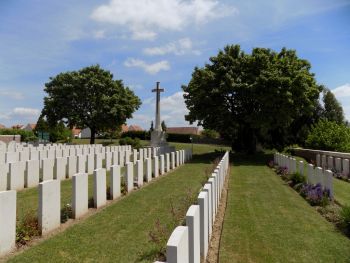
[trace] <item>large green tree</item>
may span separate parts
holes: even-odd
[[[185,118],[191,123],[196,121],[205,128],[216,130],[224,137],[232,142],[233,149],[255,152],[257,143],[261,143],[267,146],[280,148],[287,144],[303,142],[307,136],[309,128],[319,117],[318,113],[320,105],[318,100],[322,87],[317,84],[313,75],[310,71],[310,63],[306,60],[297,57],[296,51],[284,48],[279,52],[275,52],[269,49],[261,48],[254,48],[251,54],[247,54],[241,50],[240,45],[230,45],[219,51],[218,55],[210,58],[210,62],[202,68],[195,68],[188,86],[183,86],[185,102],[190,113]]]
[[[91,132],[90,144],[95,142],[95,134],[106,131],[118,129],[127,119],[132,117],[132,113],[139,108],[141,101],[129,88],[124,86],[122,80],[114,80],[111,72],[103,69],[98,65],[94,65],[82,69],[78,71],[73,71],[61,73],[54,77],[51,77],[49,82],[45,84],[45,91],[47,95],[44,99],[44,107],[42,111],[42,116],[45,116],[50,126],[57,125],[58,121],[63,121],[71,128],[74,126],[81,128],[90,128]]]
[[[329,121],[335,122],[338,124],[343,124],[345,120],[344,117],[343,109],[341,105],[335,97],[333,93],[328,89],[324,88],[323,95],[323,100],[324,108],[321,116]]]

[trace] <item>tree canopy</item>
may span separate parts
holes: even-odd
[[[202,68],[195,68],[188,86],[183,86],[185,102],[190,113],[185,118],[191,123],[196,121],[205,128],[216,130],[225,138],[230,140],[234,149],[255,151],[257,143],[272,147],[280,148],[286,144],[304,142],[312,124],[318,120],[320,107],[318,99],[323,87],[317,85],[314,74],[310,72],[311,64],[306,60],[298,58],[296,51],[283,48],[279,53],[265,48],[254,48],[251,54],[247,54],[241,50],[240,45],[230,45],[219,51],[218,55],[210,58],[210,62]]]
[[[96,133],[118,129],[127,119],[132,117],[132,113],[139,108],[141,101],[129,88],[124,86],[122,80],[114,80],[111,72],[103,69],[98,65],[93,65],[82,69],[78,71],[63,72],[54,77],[51,77],[49,82],[45,84],[44,91],[48,94],[44,99],[44,107],[41,115],[47,119],[49,126],[53,127],[62,121],[69,127],[90,128],[91,132],[91,136],[90,143],[94,143]]]
[[[328,120],[329,121],[335,122],[338,124],[343,124],[345,120],[342,106],[341,105],[337,100],[332,92],[328,89],[324,88],[323,97],[324,111],[323,109],[322,116],[323,118]]]

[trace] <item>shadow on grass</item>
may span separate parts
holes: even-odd
[[[217,151],[208,153],[200,154],[194,154],[190,163],[200,163],[209,164],[213,162],[216,158],[221,157],[225,154],[225,151]]]
[[[247,165],[252,166],[256,166],[267,165],[269,161],[273,160],[273,154],[269,153],[257,153],[253,155],[249,154],[237,153],[232,153],[234,154],[230,154],[230,162],[235,166]]]

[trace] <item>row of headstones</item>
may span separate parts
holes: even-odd
[[[345,176],[349,176],[349,159],[341,158],[330,156],[317,154],[316,157],[316,162],[317,166],[321,167],[325,169],[331,170],[335,170],[336,172],[341,173]]]
[[[43,148],[39,149],[35,148],[26,148],[16,151],[5,152],[0,150],[0,164],[8,163],[12,162],[34,160],[51,159],[59,157],[64,157],[82,155],[94,154],[99,153],[104,154],[107,152],[124,151],[131,151],[131,145],[123,146],[110,146],[104,147],[101,145],[91,145],[87,146],[81,145],[76,145],[74,146],[65,146],[54,148]]]
[[[30,150],[43,150],[62,149],[67,147],[74,148],[89,148],[94,147],[101,148],[103,144],[92,144],[94,145],[86,144],[73,145],[57,143],[47,144],[41,144],[34,146],[36,145],[25,143],[18,143],[14,141],[12,141],[7,144],[1,141],[0,142],[0,151],[7,152],[14,152]],[[126,145],[123,145],[119,146],[108,146],[105,148],[111,148],[112,150],[113,151],[119,149],[131,149],[130,146]]]
[[[127,192],[133,191],[135,186],[142,187],[144,181],[148,182],[157,177],[183,164],[192,158],[192,150],[181,150],[176,152],[171,152],[171,166],[170,163],[169,154],[156,156],[152,159],[150,158],[146,159],[147,166],[144,174],[143,161],[139,160],[135,164],[131,162],[126,163],[126,171],[125,175],[121,175],[121,166],[117,165],[110,166],[110,184],[109,193],[112,200],[118,198],[121,194],[121,177],[124,176]],[[38,221],[41,234],[44,235],[59,227],[61,215],[61,192],[60,188],[61,182],[58,180],[49,180],[39,184],[38,189],[39,200],[38,209]],[[16,191],[12,190],[0,192],[0,256],[9,252],[15,247],[16,229]],[[88,179],[89,175],[86,173],[78,173],[72,176],[72,210],[74,219],[81,217],[88,212]],[[94,207],[98,208],[107,204],[107,197],[106,168],[99,168],[93,171],[93,193]],[[134,171],[136,171],[136,175],[134,178]],[[158,162],[160,158],[160,167]],[[154,165],[152,170],[152,161]],[[164,160],[167,160],[166,164]]]
[[[186,226],[178,226],[172,233],[167,243],[166,252],[167,263],[196,263],[205,262],[212,233],[212,232],[219,206],[225,179],[228,174],[229,162],[229,154],[227,151],[201,191],[198,196],[198,205],[191,205],[186,214]]]
[[[311,164],[307,164],[307,169],[306,169],[303,161],[297,162],[295,158],[279,153],[274,153],[274,162],[280,167],[285,167],[290,175],[291,174],[298,172],[302,175],[306,176],[307,182],[309,184],[315,185],[318,184],[322,185],[322,187],[330,191],[330,196],[332,199],[334,195],[333,180],[333,172],[329,170],[323,169],[322,167],[318,167]]]
[[[159,148],[145,148],[138,151],[134,149],[132,153],[127,147],[118,151],[114,151],[112,152],[108,150],[104,153],[99,153],[84,155],[50,158],[39,160],[32,160],[16,162],[0,165],[0,191],[9,190],[21,190],[25,188],[35,187],[39,184],[40,180],[43,181],[55,179],[63,180],[67,178],[71,178],[75,173],[86,173],[91,174],[95,168],[102,168],[102,161],[105,160],[105,167],[108,169],[115,164],[123,166],[130,161],[131,156],[133,157],[133,161],[135,164],[137,160],[145,160],[153,156],[157,156],[159,152]]]

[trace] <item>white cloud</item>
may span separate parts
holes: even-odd
[[[24,95],[20,92],[12,91],[5,90],[1,90],[0,92],[0,96],[4,96],[9,98],[17,100],[21,100],[24,99]]]
[[[104,39],[106,37],[106,33],[105,30],[96,30],[98,31],[94,31],[93,34],[94,38],[99,39]]]
[[[39,116],[40,112],[40,110],[39,109],[27,108],[17,107],[19,108],[14,108],[11,114],[14,118],[14,116],[18,117],[29,118],[34,118]]]
[[[197,50],[193,50],[193,44],[190,38],[183,38],[173,42],[167,44],[163,46],[149,48],[145,48],[143,51],[144,54],[149,55],[162,55],[169,54],[182,55],[190,53],[194,53],[194,54],[198,55],[201,53]]]
[[[334,92],[333,93],[337,98],[350,97],[350,83],[347,83],[343,85],[336,88],[330,91]]]
[[[132,39],[154,39],[158,31],[167,30],[178,31],[183,29],[188,25],[201,25],[214,19],[238,12],[236,8],[226,6],[215,0],[190,0],[186,1],[178,0],[135,0],[131,1],[117,0],[111,0],[108,4],[102,5],[96,8],[91,14],[91,18],[98,22],[102,22],[122,27],[127,27],[132,34]]]
[[[39,116],[40,114],[40,109],[28,108],[21,107],[17,107],[7,112],[0,114],[0,120],[6,120],[8,125],[19,124],[25,124],[28,122],[35,122]]]
[[[144,61],[139,59],[129,58],[123,64],[127,67],[136,67],[141,68],[146,72],[152,75],[156,74],[161,71],[165,71],[170,70],[170,65],[168,61],[164,60],[160,61],[155,63],[149,64]]]

